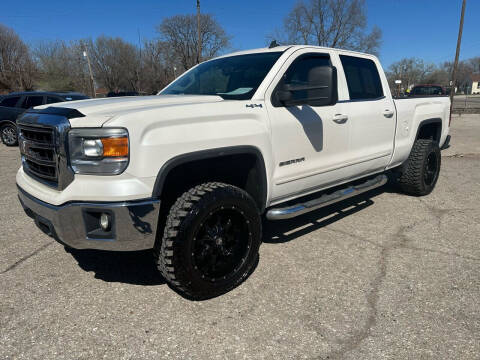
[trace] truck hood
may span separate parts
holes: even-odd
[[[62,107],[76,109],[86,117],[70,119],[72,127],[99,127],[109,120],[116,116],[127,113],[137,111],[143,111],[151,109],[182,105],[187,105],[220,102],[224,100],[220,96],[200,95],[157,95],[153,96],[144,96],[122,97],[83,100],[70,102],[52,104],[36,107],[36,109],[43,109],[49,107]]]

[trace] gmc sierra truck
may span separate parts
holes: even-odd
[[[394,100],[378,58],[372,55],[336,49],[308,46],[277,47],[235,53],[201,63],[183,74],[155,96],[84,100],[37,107],[26,112],[17,122],[22,163],[16,178],[19,198],[27,214],[34,219],[38,227],[64,245],[78,249],[97,249],[117,251],[152,249],[157,267],[170,286],[191,299],[205,299],[227,292],[243,281],[254,268],[262,239],[262,216],[272,221],[291,218],[381,186],[387,182],[386,170],[392,170],[403,192],[416,196],[429,195],[438,180],[441,162],[440,148],[448,144],[450,105],[448,97],[425,97]]]

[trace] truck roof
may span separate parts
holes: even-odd
[[[239,51],[227,54],[217,57],[218,58],[240,55],[259,53],[274,52],[283,52],[289,49],[297,50],[307,48],[312,48],[337,51],[347,52],[351,53],[355,55],[368,56],[376,56],[371,54],[350,50],[345,50],[345,49],[325,47],[312,45],[284,45],[280,46],[262,48],[259,48]]]

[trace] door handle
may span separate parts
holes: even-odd
[[[390,118],[394,115],[394,111],[387,109],[383,112],[383,114],[386,118]]]
[[[335,114],[333,117],[333,121],[339,124],[343,124],[344,123],[348,120],[348,116],[343,114]]]

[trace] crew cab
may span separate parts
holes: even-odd
[[[49,104],[67,101],[71,101],[84,99],[88,99],[88,97],[79,93],[65,92],[16,92],[5,96],[0,99],[0,136],[3,143],[8,146],[14,146],[18,143],[16,127],[16,119],[26,110],[42,104]]]
[[[125,251],[152,249],[157,267],[170,285],[189,298],[204,299],[224,293],[241,283],[255,267],[262,238],[262,221],[274,221],[294,217],[383,185],[387,180],[386,171],[392,169],[403,192],[416,196],[429,195],[437,182],[441,163],[440,148],[448,143],[450,105],[448,97],[432,97],[393,99],[383,70],[376,56],[351,51],[311,46],[279,46],[271,48],[244,51],[209,60],[190,69],[155,96],[97,99],[41,106],[26,112],[18,122],[22,166],[17,175],[18,194],[25,211],[39,227],[65,245],[78,249]]]

